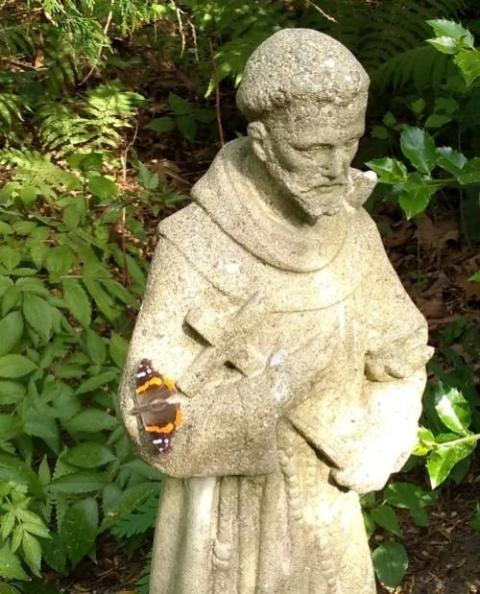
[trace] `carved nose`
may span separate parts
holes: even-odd
[[[332,150],[330,160],[327,168],[326,175],[330,178],[335,178],[341,175],[343,168],[343,160],[340,151],[336,150]]]

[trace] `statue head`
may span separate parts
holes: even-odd
[[[248,132],[254,153],[265,165],[269,174],[282,190],[300,206],[313,220],[322,214],[334,214],[340,209],[349,185],[349,167],[358,147],[358,142],[363,133],[369,78],[362,66],[348,49],[336,40],[320,32],[308,29],[284,29],[271,36],[256,49],[248,60],[237,96],[237,105],[249,121]]]

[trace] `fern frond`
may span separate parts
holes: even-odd
[[[57,155],[64,156],[72,152],[79,146],[85,145],[91,140],[93,135],[88,129],[88,120],[80,116],[76,113],[66,104],[46,101],[37,109],[37,118],[39,122],[39,135],[43,142],[44,148],[56,152]]]
[[[382,92],[389,88],[399,91],[411,83],[418,92],[424,91],[428,88],[438,90],[442,82],[450,71],[454,69],[450,57],[437,51],[432,46],[421,46],[406,51],[390,59],[372,74],[372,81]]]
[[[34,195],[41,195],[48,199],[54,199],[59,193],[79,186],[79,180],[71,173],[62,169],[51,162],[51,158],[36,151],[23,151],[16,149],[5,149],[0,152],[0,165],[4,166],[8,169],[13,169],[14,173],[8,185],[14,190],[20,190],[29,187]]]
[[[0,92],[0,133],[5,133],[13,127],[14,123],[22,120],[22,98],[18,95],[12,92]]]
[[[91,142],[95,146],[100,148],[105,147],[109,147],[114,148],[120,144],[121,138],[119,131],[124,128],[131,127],[129,120],[134,114],[138,106],[144,102],[144,98],[140,95],[134,92],[128,91],[122,91],[116,83],[108,83],[100,85],[88,93],[83,110],[90,121],[92,125],[92,132],[94,136]]]
[[[150,529],[154,528],[158,505],[158,493],[154,492],[144,503],[124,517],[120,517],[117,523],[113,525],[110,530],[115,537],[119,538],[129,538],[138,534],[144,534]]]
[[[75,51],[70,40],[63,30],[47,28],[46,32],[45,45],[44,43],[45,64],[47,67],[47,78],[46,80],[48,89],[53,96],[58,95],[61,90],[68,86],[73,86],[76,72]]]

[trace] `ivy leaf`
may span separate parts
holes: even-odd
[[[41,336],[46,339],[50,337],[52,330],[53,321],[52,308],[44,299],[36,295],[29,293],[24,294],[23,307],[23,313],[28,324]]]
[[[439,186],[435,184],[428,183],[428,181],[424,180],[419,173],[413,173],[408,176],[408,180],[404,185],[398,199],[400,205],[407,217],[409,219],[425,211],[433,194],[438,190]]]
[[[467,161],[467,159],[464,154],[449,147],[438,147],[437,150],[437,160],[436,164],[443,169],[455,175],[459,173],[463,168]]]
[[[10,352],[20,339],[22,337],[24,329],[24,323],[22,315],[17,311],[8,314],[2,319],[0,321],[0,357]]]
[[[67,279],[62,282],[64,300],[72,316],[86,328],[90,326],[92,313],[90,299],[78,280],[74,279]]]
[[[81,559],[91,551],[94,545],[98,528],[98,509],[96,501],[92,498],[88,498],[75,503],[68,508],[63,519],[60,530],[67,554],[73,566],[77,565]]]
[[[22,355],[14,354],[11,354],[0,357],[0,378],[14,379],[25,376],[36,369],[36,365],[30,360]]]
[[[427,461],[427,469],[432,487],[434,489],[444,482],[449,475],[455,465],[472,453],[476,446],[476,442],[468,442],[457,440],[443,443],[434,451],[430,455]]]
[[[28,580],[28,576],[23,569],[19,558],[11,550],[8,544],[4,544],[0,549],[0,576],[6,579]]]
[[[460,69],[467,86],[470,86],[474,81],[480,77],[480,51],[476,50],[460,50],[453,60],[454,62]]]
[[[475,157],[467,162],[462,169],[457,178],[460,184],[464,185],[471,184],[476,184],[480,183],[480,157]]]
[[[438,415],[441,420],[446,427],[455,433],[462,435],[466,435],[471,421],[471,411],[468,403],[459,390],[454,387],[447,391],[441,390],[435,394],[435,408]]]
[[[432,137],[423,130],[415,127],[405,126],[401,134],[400,143],[402,152],[414,167],[420,172],[425,174],[430,173],[436,163],[436,148]]]
[[[404,164],[396,159],[390,158],[384,158],[380,159],[376,159],[368,162],[365,164],[379,176],[379,182],[387,184],[395,184],[404,182],[407,178],[407,170]]]
[[[385,586],[393,588],[398,586],[401,583],[408,568],[408,556],[404,546],[399,542],[386,541],[381,544],[373,551],[372,556],[375,572],[379,579]]]
[[[116,459],[112,452],[106,447],[100,444],[92,442],[84,442],[68,450],[62,457],[62,461],[77,467],[90,469],[103,466]]]

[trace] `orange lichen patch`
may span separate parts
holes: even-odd
[[[183,424],[183,416],[181,411],[179,410],[181,409],[177,409],[174,424],[175,422],[175,427],[177,428]]]
[[[136,392],[139,394],[143,393],[153,386],[162,386],[164,382],[163,381],[160,377],[153,377],[143,384],[137,387]]]
[[[161,427],[157,425],[147,425],[145,428],[148,432],[169,433],[173,432],[175,428],[174,424],[170,422],[166,425],[162,427]]]

